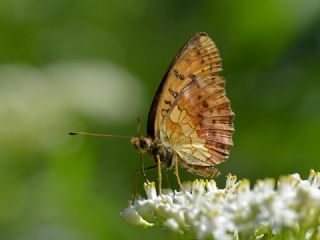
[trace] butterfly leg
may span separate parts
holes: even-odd
[[[139,172],[139,170],[136,170],[134,176],[134,178],[133,185],[134,183],[133,188],[133,196],[132,203],[133,205],[137,196],[137,180],[136,182],[137,175]]]
[[[181,190],[185,191],[183,186],[182,185],[179,175],[179,159],[177,155],[174,155],[175,161],[175,173],[177,180],[177,181],[179,185]]]
[[[141,171],[146,182],[147,183],[149,183],[149,180],[147,179],[144,166],[143,155],[144,154],[140,153],[140,157],[141,167]]]
[[[133,204],[135,200],[137,195],[137,183],[136,178],[137,180],[137,174],[140,174],[144,172],[142,171],[146,171],[156,168],[157,168],[158,165],[154,165],[149,167],[143,169],[143,170],[142,169],[136,170],[134,175],[134,179],[133,184],[134,182],[133,191]]]
[[[158,172],[158,189],[159,195],[162,195],[162,180],[161,165],[160,156],[158,155],[156,155],[157,160]]]

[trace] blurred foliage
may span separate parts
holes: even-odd
[[[128,225],[120,219],[119,213],[127,204],[132,192],[133,173],[139,166],[138,155],[130,145],[129,141],[85,137],[69,138],[66,133],[70,130],[84,130],[129,135],[136,135],[136,117],[140,116],[146,124],[148,110],[157,87],[169,63],[183,43],[195,32],[205,31],[215,40],[223,59],[224,75],[227,80],[227,92],[236,115],[235,124],[234,146],[230,159],[219,167],[223,173],[218,182],[224,181],[224,177],[228,171],[253,181],[257,178],[272,177],[298,171],[306,176],[310,168],[319,167],[318,138],[320,131],[320,2],[316,0],[301,0],[233,1],[229,0],[213,1],[133,1],[125,0],[121,1],[1,0],[0,5],[0,122],[0,239],[69,239],[162,239],[167,235],[159,230],[141,230]],[[182,179],[194,179],[192,175],[184,173]],[[149,174],[150,178],[157,178],[154,172]],[[145,159],[146,164],[152,164],[151,160]]]

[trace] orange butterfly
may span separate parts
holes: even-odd
[[[161,169],[168,169],[175,168],[175,173],[180,187],[182,187],[178,172],[179,166],[194,174],[206,177],[216,177],[220,172],[215,166],[228,158],[230,149],[233,145],[232,136],[234,131],[233,122],[234,114],[231,109],[230,102],[226,96],[225,87],[225,79],[219,75],[222,70],[221,61],[218,50],[215,44],[207,34],[201,32],[194,35],[182,48],[173,60],[164,76],[151,105],[148,117],[147,137],[131,137],[131,142],[138,151],[142,154],[146,152],[153,156],[157,164],[159,180],[159,191],[161,195]],[[100,136],[112,136],[103,134],[92,134]],[[146,170],[142,164],[142,174]],[[82,132],[74,132],[70,135],[78,134]]]
[[[160,166],[165,169],[175,167],[175,171],[179,185],[181,184],[178,173],[178,165],[190,172],[205,177],[214,177],[218,175],[219,171],[215,166],[228,158],[230,149],[233,145],[232,136],[234,131],[233,124],[234,113],[232,112],[229,99],[226,97],[225,86],[225,79],[218,74],[222,71],[221,60],[218,50],[215,44],[206,33],[196,33],[182,48],[172,62],[166,72],[154,98],[148,117],[147,137],[142,137],[132,138],[131,143],[142,153],[147,152],[153,156],[157,163],[159,172],[159,177],[161,178]]]

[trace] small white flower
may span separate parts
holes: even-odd
[[[216,183],[212,178],[209,182],[207,179],[206,186],[207,192],[215,192],[217,191],[217,187]]]
[[[161,196],[157,195],[154,183],[145,184],[147,199],[138,199],[120,214],[128,223],[140,226],[161,226],[178,235],[182,235],[197,239],[261,239],[266,235],[279,234],[283,231],[291,231],[290,235],[298,234],[300,229],[304,229],[304,239],[317,239],[320,235],[320,173],[311,170],[308,180],[302,180],[298,174],[280,177],[276,187],[274,179],[258,180],[251,190],[249,181],[245,179],[237,182],[235,175],[228,174],[225,188],[219,189],[214,180],[199,180],[183,183],[184,191],[163,190]]]
[[[201,179],[202,180],[195,180],[192,185],[192,192],[194,193],[203,194],[205,191],[205,181]]]
[[[144,183],[144,188],[146,192],[148,199],[155,200],[157,197],[157,193],[155,187],[155,183],[153,182],[149,183],[148,185],[148,183]]]
[[[145,227],[148,227],[153,226],[153,223],[150,223],[144,220],[137,212],[133,206],[131,206],[127,208],[120,214],[123,219],[127,222],[133,225]]]
[[[237,182],[236,184],[237,178],[235,175],[231,175],[230,172],[227,176],[226,186],[225,188],[226,190],[230,190],[230,189],[234,190],[235,186],[236,188]]]
[[[316,172],[312,169],[309,176],[308,180],[312,186],[317,187],[315,188],[319,188],[320,186],[320,173],[318,172]]]
[[[177,222],[172,218],[170,218],[166,220],[163,224],[164,227],[172,231],[180,234],[181,233],[183,232],[180,230],[180,226],[178,222]]]

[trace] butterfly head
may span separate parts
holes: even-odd
[[[139,152],[144,153],[150,150],[152,146],[153,143],[151,139],[147,137],[143,137],[139,136],[141,137],[135,137],[131,138],[131,142],[132,144]]]

